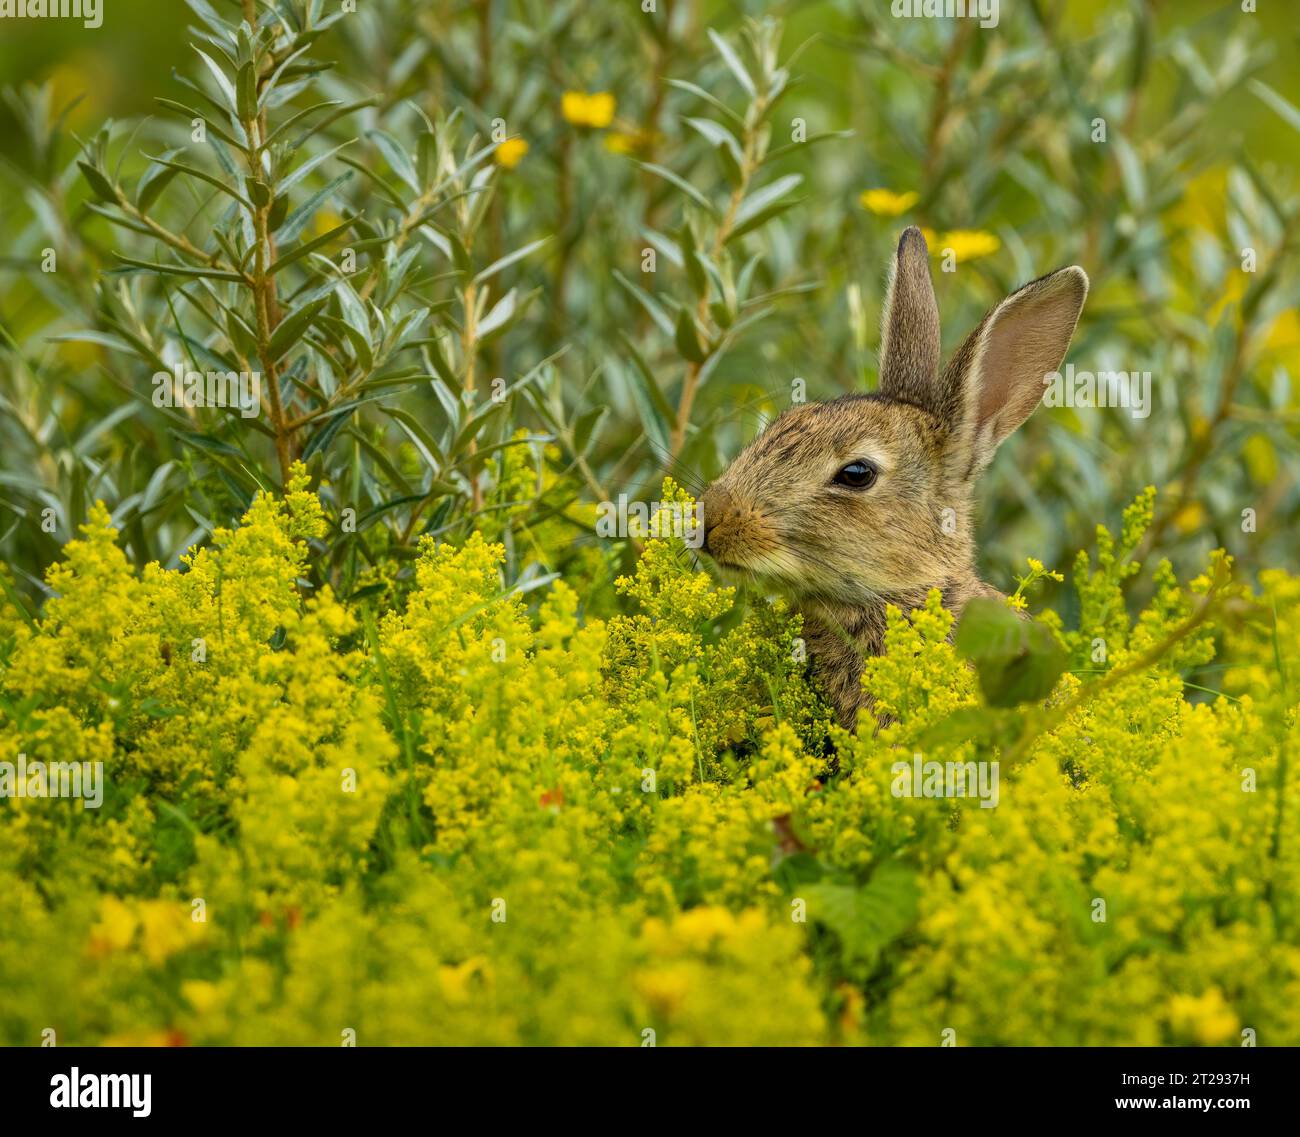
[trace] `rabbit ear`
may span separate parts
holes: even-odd
[[[1074,332],[1090,284],[1084,269],[1071,265],[1024,285],[987,314],[950,360],[939,385],[957,396],[959,430],[954,431],[954,442],[966,466],[965,477],[972,477],[990,461],[998,445],[1029,417],[1043,395],[1046,378],[1060,367]]]
[[[937,412],[935,386],[940,354],[939,312],[930,275],[926,242],[918,227],[909,227],[902,233],[890,273],[883,318],[879,391],[883,394]]]

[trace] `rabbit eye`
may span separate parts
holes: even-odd
[[[877,471],[875,466],[868,462],[862,461],[855,461],[842,468],[835,476],[833,480],[836,484],[856,489],[863,489],[870,488],[877,479]]]

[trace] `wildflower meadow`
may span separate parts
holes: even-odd
[[[919,3],[516,0],[107,0],[43,17],[0,8],[0,1041],[11,1046],[1300,1046],[1300,315],[1300,87],[1296,12],[1265,2],[1002,0],[958,17]],[[923,234],[948,356],[1016,286],[1067,265],[1086,271],[1089,291],[1065,362],[981,478],[972,526],[980,576],[1001,593],[950,611],[940,579],[882,617],[882,651],[861,664],[872,709],[846,730],[817,671],[797,599],[710,558],[698,502],[740,451],[783,411],[878,389],[889,268],[907,226]]]

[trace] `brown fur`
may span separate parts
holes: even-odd
[[[924,239],[910,228],[900,242],[885,305],[880,392],[795,407],[785,412],[743,451],[702,497],[706,550],[724,569],[794,596],[804,618],[808,649],[846,729],[872,701],[860,682],[864,658],[882,651],[887,605],[909,611],[923,603],[929,588],[938,587],[955,616],[973,596],[1001,594],[977,578],[971,520],[975,479],[1005,437],[1026,418],[1041,397],[1043,377],[1060,366],[1086,295],[1087,278],[1079,268],[1064,269],[1026,285],[989,313],[939,374],[939,324]],[[880,471],[871,489],[852,489],[832,479],[846,464],[869,459]]]

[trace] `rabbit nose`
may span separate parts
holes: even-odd
[[[727,491],[711,485],[700,500],[704,533],[703,550],[712,556],[716,550],[710,549],[710,536],[721,522],[730,515],[734,515],[738,513],[734,499]]]

